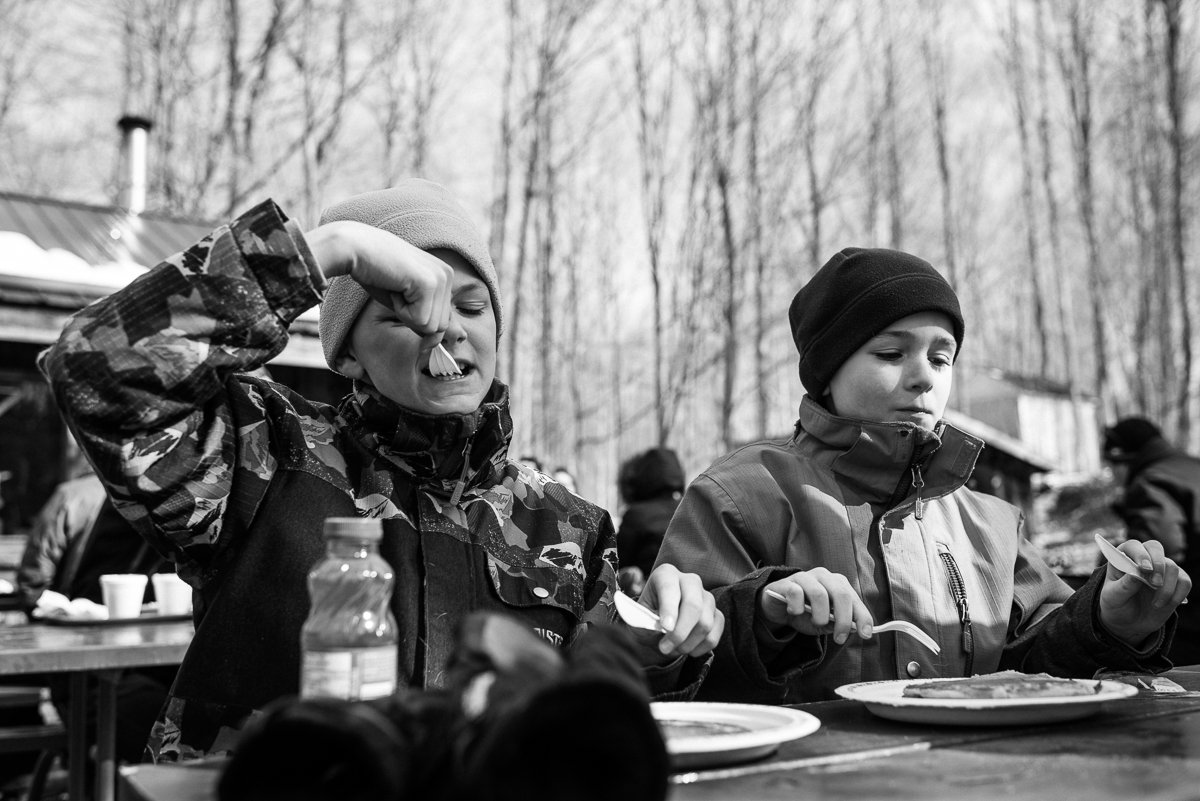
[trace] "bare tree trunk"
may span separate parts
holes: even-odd
[[[817,161],[817,148],[816,101],[815,92],[809,95],[803,126],[805,132],[803,146],[807,187],[809,227],[808,246],[808,262],[814,266],[822,263],[823,247],[822,218],[825,205]]]
[[[565,316],[567,330],[564,345],[566,353],[563,363],[571,366],[566,371],[566,384],[571,408],[572,432],[568,463],[580,482],[586,478],[579,474],[579,467],[584,463],[585,435],[585,425],[588,414],[585,408],[583,371],[577,368],[583,358],[592,358],[581,336],[581,325],[583,304],[579,276],[579,256],[584,247],[582,234],[575,229],[562,262],[566,275],[566,291],[565,308],[569,311]],[[595,493],[584,493],[589,497],[596,497]],[[576,219],[577,226],[581,223]]]
[[[795,90],[800,96],[799,105],[803,110],[803,117],[799,125],[803,139],[800,148],[805,161],[805,176],[807,183],[808,215],[809,226],[807,245],[810,265],[820,265],[824,260],[824,217],[828,203],[825,187],[826,178],[822,174],[820,166],[821,156],[826,156],[834,171],[841,152],[836,148],[821,149],[819,142],[838,140],[836,132],[825,130],[819,120],[820,102],[827,85],[833,55],[838,45],[838,38],[826,39],[831,7],[823,3],[813,13],[810,20],[809,50],[802,73],[794,76]]]
[[[1124,48],[1138,54],[1135,68],[1136,84],[1129,102],[1128,122],[1133,222],[1138,239],[1139,262],[1149,268],[1137,277],[1138,310],[1133,337],[1136,362],[1129,370],[1132,400],[1136,408],[1163,420],[1174,372],[1173,355],[1174,328],[1170,313],[1170,287],[1173,282],[1168,253],[1170,234],[1167,228],[1163,192],[1165,181],[1161,109],[1164,104],[1156,74],[1159,58],[1154,32],[1154,3],[1141,5],[1141,46]]]
[[[554,158],[554,111],[547,106],[543,106],[543,118],[539,124],[543,131],[544,153],[542,205],[544,217],[544,223],[539,250],[540,279],[539,283],[541,327],[538,346],[540,383],[540,397],[535,400],[535,409],[556,410],[561,408],[554,389],[558,382],[559,371],[554,358],[556,338],[555,327],[556,309],[554,260],[556,256],[554,245],[557,232],[557,213],[558,197],[557,176]],[[548,455],[563,442],[560,414],[546,413],[542,429],[546,440],[538,451]]]
[[[770,396],[768,380],[767,336],[769,321],[775,316],[767,310],[767,269],[763,229],[763,180],[759,155],[765,87],[762,72],[761,31],[765,21],[762,4],[756,5],[757,16],[752,22],[749,45],[746,55],[749,63],[748,112],[746,167],[749,196],[747,215],[750,256],[753,262],[754,340],[753,345],[755,397],[755,438],[766,438],[770,409]]]
[[[226,51],[227,91],[225,118],[223,132],[229,139],[234,163],[241,152],[240,133],[237,123],[237,105],[241,95],[244,79],[240,57],[241,37],[241,17],[239,0],[225,0],[227,40],[225,44]],[[239,194],[240,171],[235,169],[230,172],[228,192],[230,206]]]
[[[642,209],[647,239],[647,254],[652,292],[653,316],[653,392],[655,415],[656,442],[662,447],[668,443],[667,410],[663,362],[665,345],[662,288],[662,241],[665,223],[666,139],[672,107],[673,69],[667,80],[667,86],[655,109],[651,108],[651,87],[644,50],[645,44],[639,31],[634,38],[634,73],[638,112],[638,130],[637,137],[641,168]]]
[[[1038,375],[1048,378],[1048,359],[1047,354],[1049,342],[1045,306],[1047,299],[1041,276],[1041,260],[1038,247],[1037,222],[1038,216],[1034,187],[1034,161],[1030,140],[1028,114],[1028,88],[1025,71],[1025,58],[1016,0],[1009,0],[1009,43],[1007,65],[1013,93],[1022,169],[1021,195],[1025,221],[1026,255],[1028,261],[1033,318],[1033,359]]]
[[[1049,72],[1046,55],[1052,48],[1045,27],[1045,11],[1042,0],[1035,0],[1036,6],[1037,75],[1038,95],[1037,129],[1041,162],[1040,178],[1045,204],[1052,270],[1057,279],[1057,290],[1064,378],[1073,399],[1080,388],[1075,366],[1077,355],[1074,331],[1074,314],[1073,289],[1070,284],[1069,267],[1064,258],[1059,203],[1054,185],[1053,166],[1054,162],[1049,113]]]
[[[1103,293],[1107,282],[1098,239],[1093,171],[1093,137],[1091,61],[1093,54],[1093,6],[1081,0],[1074,0],[1065,12],[1066,40],[1058,48],[1059,64],[1067,91],[1075,165],[1076,192],[1081,224],[1083,228],[1089,277],[1088,295],[1090,304],[1093,346],[1095,350],[1094,382],[1093,388],[1109,418],[1113,399],[1110,394],[1109,353],[1103,307]]]
[[[513,166],[514,135],[512,118],[513,92],[516,57],[516,29],[518,17],[517,0],[510,0],[507,4],[507,36],[505,69],[502,90],[501,113],[496,163],[496,186],[490,214],[490,251],[498,266],[503,269]]]
[[[1153,48],[1148,19],[1142,19],[1142,42],[1134,42],[1128,26],[1122,26],[1121,37],[1122,51],[1134,54],[1136,80],[1123,114],[1123,132],[1126,137],[1125,150],[1130,154],[1127,174],[1130,214],[1137,245],[1138,263],[1148,265],[1153,263],[1153,241],[1144,194],[1148,188],[1146,163],[1153,158],[1151,151],[1156,149],[1153,139],[1153,120],[1146,117],[1153,114],[1154,100],[1145,96],[1146,83],[1145,76]],[[1137,303],[1132,337],[1134,362],[1126,372],[1146,371],[1150,362],[1153,339],[1150,335],[1150,325],[1154,317],[1153,281],[1142,280],[1136,288]],[[1130,381],[1132,398],[1135,408],[1150,409],[1149,381]],[[1144,8],[1148,13],[1150,6],[1145,4]]]
[[[723,370],[720,423],[721,441],[725,451],[732,450],[734,443],[732,427],[734,407],[734,392],[737,369],[738,341],[738,278],[737,257],[733,227],[728,171],[724,164],[718,163],[715,169],[716,183],[720,201],[721,231],[726,277],[722,307],[724,327]]]
[[[509,310],[506,316],[508,323],[508,370],[513,382],[518,381],[519,345],[523,306],[522,300],[523,278],[527,256],[528,234],[534,202],[536,177],[540,161],[541,129],[535,126],[526,159],[520,218],[517,233],[517,251],[511,284]],[[540,114],[545,90],[541,77],[535,90],[531,116],[536,119]]]
[[[245,92],[245,98],[241,105],[240,118],[236,123],[242,134],[234,140],[236,147],[232,157],[230,170],[238,175],[238,179],[231,182],[228,205],[228,211],[233,212],[244,202],[246,194],[241,188],[241,175],[250,171],[254,153],[259,105],[271,82],[271,66],[279,45],[287,30],[287,0],[274,0],[271,17],[253,57],[247,67],[247,71],[253,70],[254,76]]]
[[[897,72],[894,39],[890,32],[890,14],[886,3],[881,6],[884,34],[884,96],[883,112],[887,127],[887,193],[889,213],[889,245],[895,249],[903,249],[904,233],[903,160],[900,153],[899,115],[897,97]]]
[[[1187,234],[1184,207],[1185,133],[1184,129],[1185,99],[1181,83],[1181,70],[1179,48],[1181,25],[1181,0],[1161,0],[1166,22],[1166,55],[1167,104],[1170,123],[1169,136],[1171,159],[1171,254],[1176,276],[1176,293],[1179,308],[1181,365],[1175,401],[1179,439],[1186,443],[1190,441],[1191,425],[1191,390],[1193,361],[1191,312],[1189,306],[1190,291],[1185,246]]]
[[[884,81],[877,59],[866,59],[862,68],[867,80],[865,124],[867,128],[863,156],[863,177],[866,183],[863,213],[863,229],[869,241],[876,238],[881,194],[881,151],[884,127],[883,92],[881,87]],[[886,30],[874,13],[876,5],[866,0],[860,0],[859,12],[855,16],[855,27],[859,49],[865,52],[876,48],[876,37],[887,35]],[[867,21],[873,19],[874,25],[868,30]]]
[[[734,444],[733,432],[734,398],[737,378],[740,332],[738,318],[741,279],[737,239],[734,232],[730,167],[733,161],[739,124],[738,98],[740,45],[739,28],[740,14],[736,0],[726,0],[725,53],[722,73],[718,79],[724,101],[724,130],[717,125],[718,138],[714,140],[714,172],[720,205],[721,240],[726,272],[723,303],[724,335],[722,367],[723,371],[720,420],[721,440],[726,451],[731,450]]]
[[[936,0],[932,3],[932,18],[929,30],[921,42],[926,69],[933,122],[934,141],[941,195],[943,248],[948,281],[955,290],[961,292],[955,241],[955,218],[952,175],[950,166],[946,101],[946,58],[941,40],[941,3]]]

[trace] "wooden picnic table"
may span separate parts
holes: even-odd
[[[97,623],[68,626],[43,623],[0,627],[0,676],[18,676],[57,673],[68,673],[70,698],[67,718],[69,797],[74,801],[86,798],[86,730],[89,677],[95,677],[97,689],[93,698],[96,708],[97,769],[94,801],[112,801],[116,791],[116,763],[115,754],[116,682],[124,669],[129,668],[180,664],[195,631],[191,621],[160,621],[144,619],[139,621]]]
[[[971,801],[1057,799],[1176,801],[1195,798],[1200,784],[1200,665],[1174,670],[1165,675],[1192,692],[1179,696],[1144,694],[1110,702],[1099,713],[1077,721],[1031,726],[948,726],[899,723],[874,716],[859,702],[842,700],[795,706],[821,719],[821,728],[810,736],[787,743],[767,759],[741,765],[673,774],[669,801],[768,799],[839,801],[884,798],[897,801]],[[141,765],[122,768],[122,784],[126,801],[215,801],[221,761],[186,765]]]

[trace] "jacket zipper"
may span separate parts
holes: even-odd
[[[929,461],[940,447],[939,445],[924,455],[918,455],[918,449],[914,449],[913,457],[910,462],[910,471],[908,476],[901,479],[894,492],[885,507],[885,513],[896,508],[906,496],[911,488],[916,487],[917,491],[914,512],[918,520],[923,518],[925,500],[920,496],[925,485],[922,472],[922,466]]]
[[[462,454],[463,464],[461,471],[450,500],[450,505],[454,506],[458,505],[465,489],[470,467],[470,463],[469,459],[474,439],[474,433],[468,437],[468,438]]]
[[[938,543],[939,555],[946,569],[952,594],[958,611],[962,634],[961,638],[963,651],[965,656],[965,670],[964,675],[968,677],[973,674],[973,634],[968,601],[965,588],[965,583],[953,556],[944,544]]]
[[[917,520],[923,519],[924,503],[921,494],[925,485],[922,474],[920,462],[912,463],[911,469],[912,479],[911,485],[915,488],[916,492],[914,506],[914,513]]]

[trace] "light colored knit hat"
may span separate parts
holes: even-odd
[[[484,238],[461,206],[444,187],[423,179],[405,179],[388,189],[360,194],[327,208],[321,215],[320,224],[338,221],[358,221],[387,231],[423,250],[443,248],[457,252],[473,267],[489,290],[497,326],[497,337],[503,332],[502,308],[496,272]],[[325,359],[332,370],[337,371],[336,360],[353,325],[370,297],[360,284],[347,274],[330,281],[320,309],[319,332]]]

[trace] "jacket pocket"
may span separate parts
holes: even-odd
[[[489,575],[497,595],[508,606],[526,608],[553,607],[566,612],[573,618],[573,623],[579,622],[583,618],[584,590],[584,577],[574,570],[555,566],[535,566],[509,565],[489,554],[487,559]]]

